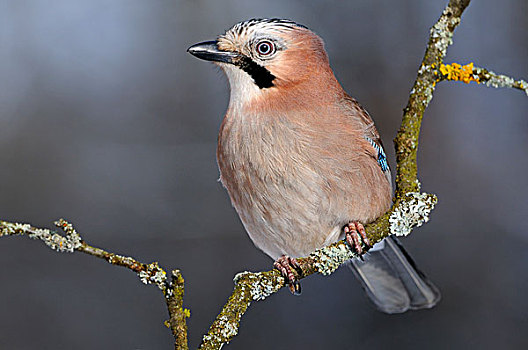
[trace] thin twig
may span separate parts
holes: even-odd
[[[133,258],[108,252],[100,248],[94,247],[85,242],[70,223],[61,219],[54,224],[65,232],[64,236],[48,229],[37,228],[29,224],[12,223],[5,221],[0,221],[0,237],[5,236],[24,235],[34,239],[39,239],[49,247],[59,252],[67,252],[71,253],[78,251],[104,260],[113,265],[125,267],[135,272],[144,284],[154,284],[163,292],[167,305],[170,317],[168,322],[174,336],[176,349],[188,349],[187,342],[187,334],[186,315],[190,311],[183,309],[184,280],[178,270],[173,270],[171,281],[167,279],[166,272],[155,262],[148,264],[143,263]]]
[[[460,81],[466,83],[475,82],[479,84],[483,84],[489,87],[498,88],[512,88],[524,91],[528,97],[528,82],[521,79],[517,80],[511,77],[504,75],[495,73],[485,68],[477,67],[476,68],[472,62],[465,65],[462,65],[457,63],[445,64],[441,64],[435,72],[438,81]]]

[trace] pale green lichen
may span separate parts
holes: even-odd
[[[221,349],[227,342],[222,339],[219,335],[215,334],[208,334],[204,335],[202,340],[202,344],[211,344],[217,346],[213,348],[216,348]],[[200,348],[204,348],[203,346]]]
[[[28,233],[31,229],[31,224],[12,223],[1,221],[0,222],[1,227],[0,232],[0,237],[3,236],[12,235],[16,235]]]
[[[429,216],[437,201],[436,196],[431,194],[415,192],[411,192],[406,194],[405,198],[395,209],[391,214],[389,218],[390,229],[390,233],[399,236],[405,236],[409,234],[414,227],[418,227],[429,220]]]
[[[316,250],[316,251],[310,254],[310,256],[314,261],[314,266],[318,272],[324,275],[329,275],[335,271],[341,265],[348,260],[358,256],[358,255],[351,250],[344,242],[339,242],[338,244]]]
[[[76,248],[81,247],[81,239],[79,235],[75,233],[67,236],[62,236],[47,229],[35,229],[27,236],[33,239],[39,239],[45,243],[49,247],[59,252],[74,252]]]
[[[220,350],[224,345],[229,343],[229,339],[230,339],[238,334],[238,322],[231,320],[225,315],[220,315],[217,319],[218,326],[219,332],[211,334],[210,333],[203,336],[202,344],[207,343],[212,344],[216,344]]]
[[[452,44],[453,30],[449,29],[456,27],[460,22],[460,17],[452,16],[452,11],[448,6],[443,12],[442,16],[438,22],[431,28],[430,33],[430,38],[433,42],[434,47],[440,52],[441,57],[444,57],[446,55],[448,46]]]
[[[284,277],[279,277],[279,283],[275,280],[264,274],[260,272],[254,273],[246,271],[238,273],[234,278],[234,281],[236,284],[245,279],[249,285],[251,298],[252,300],[257,301],[263,300],[265,299],[282,288],[284,281]]]
[[[219,320],[223,326],[220,331],[220,335],[225,339],[229,339],[237,335],[238,331],[238,327],[236,323],[235,322],[231,322],[229,318],[225,315],[220,315]]]
[[[512,87],[515,81],[513,78],[507,76],[501,75],[497,75],[493,72],[489,72],[490,74],[490,78],[485,84],[486,86],[491,87],[497,88],[506,87]]]
[[[35,228],[28,224],[12,223],[1,221],[0,224],[1,229],[0,232],[0,236],[9,235],[22,235],[24,234],[33,239],[38,239],[44,242],[49,247],[59,252],[73,252],[82,245],[82,239],[69,223],[61,219],[56,224],[64,230],[66,234],[65,237],[48,229]]]
[[[235,289],[229,301],[215,321],[208,334],[204,335],[200,349],[216,349],[220,348],[225,344],[229,343],[230,339],[237,335],[241,317],[252,302],[262,300],[281,289],[284,284],[284,278],[269,272],[258,272],[256,273],[245,271],[239,273],[234,277]]]
[[[111,254],[108,258],[108,262],[111,264],[123,264],[128,266],[132,266],[132,265],[137,263],[136,260],[130,257],[128,257],[116,254]]]
[[[524,91],[528,97],[528,83],[523,80],[516,80],[508,76],[498,74],[483,68],[476,67],[473,71],[475,75],[478,75],[481,81],[484,82],[487,87],[500,88],[514,88],[519,89]]]
[[[218,333],[214,332],[212,334],[211,332],[203,336],[201,349],[204,348],[215,348],[221,349],[224,345],[229,343],[229,340],[238,334],[238,322],[234,320],[223,314],[218,317],[215,322]],[[209,343],[210,347],[203,346]]]
[[[528,83],[523,80],[516,81],[512,78],[504,75],[495,74],[494,72],[489,71],[490,79],[484,84],[489,87],[500,88],[518,88],[524,91],[528,97]]]
[[[147,270],[138,272],[138,276],[143,284],[155,284],[163,291],[165,291],[167,278],[166,277],[166,272],[159,266],[157,262],[153,262],[147,265]]]

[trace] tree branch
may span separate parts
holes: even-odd
[[[528,97],[528,83],[523,80],[515,80],[515,79],[505,75],[497,74],[485,68],[476,67],[475,68],[473,62],[463,66],[457,63],[452,63],[450,64],[441,64],[435,72],[438,81],[461,81],[465,83],[475,82],[479,84],[484,83],[487,87],[502,88],[512,88],[521,90],[525,92]]]
[[[187,331],[186,318],[190,316],[189,310],[183,309],[184,280],[179,270],[172,270],[170,282],[166,276],[166,272],[155,262],[144,264],[131,257],[121,256],[87,244],[76,231],[72,225],[63,219],[57,220],[54,224],[65,232],[64,236],[48,229],[41,229],[28,224],[13,223],[0,220],[0,237],[18,235],[23,235],[43,241],[48,247],[59,252],[67,252],[71,253],[78,251],[104,260],[111,264],[127,268],[135,272],[144,284],[154,284],[163,292],[169,313],[170,318],[167,322],[175,339],[175,349],[188,349],[187,340]]]
[[[408,192],[414,192],[419,190],[419,184],[417,176],[417,164],[416,157],[421,123],[425,110],[432,98],[436,82],[436,78],[433,68],[441,64],[447,52],[447,48],[451,44],[454,31],[460,22],[462,13],[469,4],[470,0],[450,0],[436,24],[431,28],[429,39],[421,66],[418,71],[417,78],[411,91],[407,105],[405,109],[400,128],[394,141],[396,152],[397,167],[396,180],[396,201]]]

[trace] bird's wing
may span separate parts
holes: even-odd
[[[383,172],[388,174],[389,179],[390,177],[390,169],[380,136],[370,115],[355,99],[347,95],[345,98],[346,103],[351,110],[352,115],[363,129],[364,137],[374,149],[375,156],[374,157],[380,166]]]

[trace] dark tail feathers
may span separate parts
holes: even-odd
[[[347,264],[361,282],[369,297],[380,311],[391,314],[404,312],[410,309],[430,308],[436,305],[440,298],[439,290],[416,266],[412,259],[395,237],[390,236],[374,246],[365,257],[365,261],[354,259],[350,260]]]

